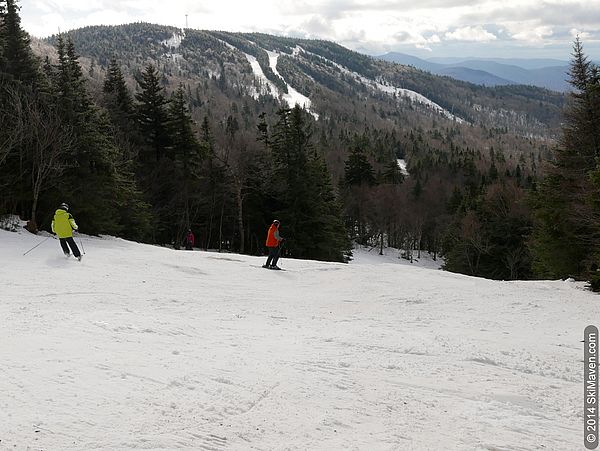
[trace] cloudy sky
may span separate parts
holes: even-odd
[[[574,38],[579,35],[583,42],[586,53],[596,61],[600,61],[600,1],[596,0],[350,0],[227,0],[212,1],[190,0],[20,0],[22,24],[29,33],[40,37],[88,25],[115,24],[143,21],[184,27],[187,13],[190,28],[235,31],[257,31],[288,36],[330,39],[352,49],[371,54],[380,54],[390,51],[398,51],[424,57],[444,56],[541,57],[568,60]]]

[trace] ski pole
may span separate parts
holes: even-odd
[[[279,247],[279,259],[277,260],[281,260],[281,259],[283,255],[283,249],[285,242],[285,240],[283,240],[282,239],[281,244]]]
[[[45,242],[50,238],[52,237],[50,236],[49,236],[41,242],[39,243],[35,246],[23,254],[23,256],[27,255],[28,253],[32,251]]]
[[[80,242],[83,254],[85,255],[86,254],[83,244],[81,237],[79,237]]]

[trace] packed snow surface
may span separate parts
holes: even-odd
[[[286,82],[288,93],[282,96],[285,102],[292,108],[297,104],[306,110],[310,110],[311,105],[311,101],[308,97],[304,95],[299,92]],[[271,51],[267,51],[269,58],[269,64],[271,69],[274,73],[285,81],[277,69],[277,62],[279,57],[279,53]],[[318,119],[318,115],[316,113],[312,113],[315,118]]]
[[[281,93],[277,86],[267,78],[256,57],[249,54],[243,53],[250,64],[254,75],[259,81],[262,88],[262,92],[253,92],[253,97],[258,98],[259,94],[270,94],[276,98],[280,97],[290,108],[294,108],[296,104],[310,112],[317,120],[319,115],[310,111],[311,103],[310,99],[299,92],[286,82],[288,93]],[[277,62],[279,55],[277,52],[267,51],[269,59],[269,66],[274,73],[283,79],[277,69]]]
[[[407,162],[403,159],[397,159],[397,163],[400,170],[404,175],[409,175],[409,174],[407,170]]]
[[[270,94],[275,97],[279,97],[279,91],[276,85],[267,78],[262,69],[256,57],[246,53],[244,53],[247,59],[251,66],[253,73],[258,80],[261,88],[261,92],[254,92],[252,96],[256,99],[262,94]]]
[[[49,239],[24,257],[24,253],[46,237],[0,231],[0,449],[70,450],[175,449],[208,450],[582,450],[582,338],[584,326],[600,319],[599,298],[572,281],[496,282],[415,266],[397,258],[360,250],[350,265],[282,259],[283,272],[261,269],[264,258],[196,251],[177,251],[110,238],[79,238],[86,252],[82,262],[63,257],[56,239]]]
[[[173,48],[178,49],[183,41],[185,37],[185,32],[182,28],[179,33],[173,33],[171,37],[169,39],[161,41],[161,45],[162,44],[170,48]]]
[[[181,69],[181,62],[184,58],[182,54],[174,52],[174,50],[178,50],[185,37],[185,32],[182,28],[178,33],[173,33],[169,39],[161,41],[161,43],[169,48],[169,53],[164,55],[166,58],[170,59],[176,64],[179,69]]]

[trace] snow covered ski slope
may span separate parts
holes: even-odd
[[[584,326],[600,320],[600,301],[578,283],[555,281],[527,282],[493,282],[400,263],[362,252],[348,265],[283,259],[280,264],[288,271],[267,271],[257,268],[265,259],[229,254],[177,251],[113,239],[83,238],[86,254],[82,262],[63,258],[58,243],[52,238],[26,256],[22,254],[45,238],[0,230],[0,449],[73,450],[175,449],[214,450],[582,450],[582,338]]]

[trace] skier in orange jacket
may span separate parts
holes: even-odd
[[[278,270],[282,269],[277,266],[277,264],[279,258],[280,248],[280,244],[283,240],[279,232],[280,220],[275,219],[269,229],[267,234],[266,245],[269,251],[268,258],[266,262],[263,266],[263,268]]]

